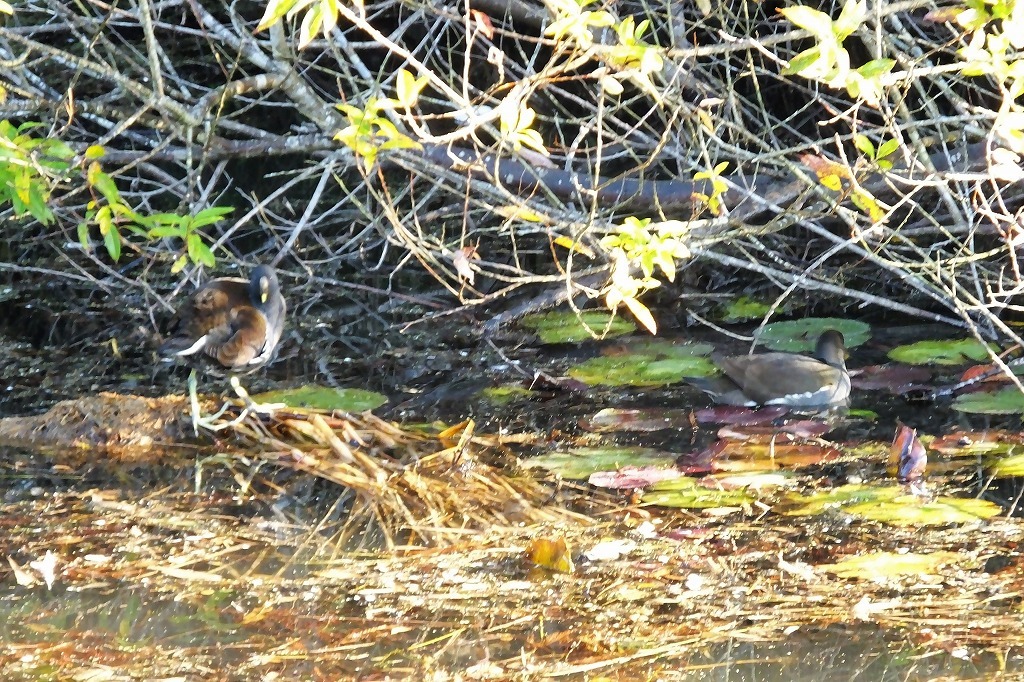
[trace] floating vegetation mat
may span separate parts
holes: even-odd
[[[362,532],[367,522],[379,529],[390,547],[409,542],[410,535],[428,544],[443,545],[462,537],[467,528],[476,529],[527,524],[570,522],[585,525],[589,518],[546,502],[551,498],[551,488],[530,475],[515,475],[517,458],[498,437],[476,434],[473,421],[442,429],[431,427],[401,428],[368,412],[357,414],[298,408],[277,409],[269,419],[251,413],[213,425],[216,430],[228,429],[242,440],[244,452],[280,466],[308,473],[343,487],[353,498],[349,512],[354,532]],[[405,534],[401,539],[394,536],[397,530]]]
[[[1024,523],[1003,516],[935,526],[885,524],[832,506],[817,516],[789,516],[770,510],[753,488],[715,509],[677,509],[645,505],[636,490],[604,490],[518,469],[513,444],[541,444],[542,434],[496,435],[477,433],[471,421],[450,428],[398,426],[371,415],[287,408],[270,415],[233,412],[213,422],[216,449],[177,465],[168,482],[135,468],[118,476],[71,473],[36,455],[6,458],[10,494],[0,508],[0,551],[6,559],[0,606],[0,669],[3,679],[558,679],[802,679],[827,659],[830,679],[847,679],[877,669],[871,679],[920,679],[1021,671],[1019,596],[1024,588]],[[592,435],[583,434],[566,445],[581,449]]]

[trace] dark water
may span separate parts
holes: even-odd
[[[256,679],[439,678],[464,673],[469,677],[530,679],[541,671],[566,670],[566,679],[793,680],[846,679],[852,680],[987,679],[999,672],[1024,673],[1020,650],[998,645],[986,648],[977,632],[958,644],[956,613],[942,626],[942,613],[895,625],[847,618],[842,625],[799,624],[782,637],[733,636],[720,632],[708,641],[644,642],[581,642],[574,636],[589,614],[576,606],[559,617],[557,589],[542,583],[524,587],[520,605],[488,613],[486,597],[469,595],[456,605],[442,598],[445,591],[463,592],[477,580],[502,583],[523,578],[515,561],[483,559],[445,582],[443,567],[423,567],[422,581],[436,585],[417,598],[416,563],[394,564],[377,537],[342,538],[339,532],[351,499],[334,485],[240,461],[199,461],[212,452],[172,464],[119,469],[99,465],[71,472],[44,454],[0,449],[2,554],[39,581],[43,573],[29,566],[50,551],[57,557],[54,584],[21,585],[13,565],[0,585],[0,663],[6,679],[65,679],[72,673],[115,671],[125,679]],[[546,390],[498,408],[479,398],[479,387],[521,379],[539,369],[554,375],[598,350],[598,344],[555,348],[503,347],[501,355],[483,343],[469,342],[442,350],[370,351],[334,337],[321,344],[299,343],[317,324],[306,320],[286,338],[280,363],[246,381],[252,392],[311,382],[383,390],[393,400],[381,413],[400,421],[476,419],[478,431],[581,433],[577,422],[605,407],[703,407],[708,403],[701,393],[684,385],[655,389]],[[125,324],[97,337],[94,326],[25,326],[24,333],[0,335],[0,416],[40,412],[57,400],[106,390],[153,395],[184,391],[185,370],[154,364],[150,332]],[[858,393],[853,406],[876,411],[878,419],[855,421],[829,436],[838,443],[890,439],[898,420],[927,434],[1000,428],[1020,430],[1020,417],[993,419],[957,414],[942,403],[916,403],[878,393]],[[713,429],[648,434],[620,434],[609,439],[683,453],[713,440]],[[880,331],[871,343],[854,351],[851,368],[881,361],[886,349],[910,333]],[[1012,481],[989,486],[986,495],[1008,506],[1021,489]],[[671,623],[695,617],[687,608],[665,607],[657,615]],[[982,488],[984,477],[966,471],[959,479],[964,495]],[[1016,571],[1016,557],[1004,547],[999,551]],[[849,472],[840,469],[823,473],[839,481]],[[211,379],[203,390],[225,390]],[[665,518],[684,513],[662,509]]]

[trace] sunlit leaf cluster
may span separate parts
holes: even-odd
[[[55,185],[62,179],[70,166],[69,161],[74,155],[73,151],[59,139],[33,135],[32,131],[43,124],[28,122],[16,126],[6,119],[0,122],[0,203],[11,204],[17,217],[30,215],[41,223],[48,224],[55,218],[47,202]]]

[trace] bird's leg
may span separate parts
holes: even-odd
[[[219,411],[215,414],[204,417],[202,415],[197,393],[197,373],[195,369],[192,369],[188,378],[189,396],[192,421],[195,435],[198,436],[200,426],[211,431],[217,431],[224,427],[214,424],[224,413],[229,408],[227,404],[223,405]]]
[[[242,400],[245,405],[245,410],[249,412],[272,415],[275,410],[286,406],[282,403],[277,403],[263,404],[253,401],[245,388],[241,385],[237,375],[231,375],[229,381],[237,396]]]

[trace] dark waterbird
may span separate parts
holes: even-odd
[[[234,374],[246,374],[263,366],[273,359],[284,328],[286,304],[281,294],[275,271],[270,266],[262,265],[253,270],[248,280],[241,278],[217,278],[204,283],[180,309],[171,327],[171,338],[160,347],[160,354],[167,357],[186,357],[200,354],[213,360],[212,373],[220,373],[222,369]]]
[[[729,405],[780,405],[800,409],[848,406],[851,387],[850,376],[845,364],[846,351],[844,336],[837,329],[822,332],[817,341],[814,357],[790,353],[776,352],[720,358],[715,361],[723,375],[694,381],[695,385],[711,395],[716,402]]]

